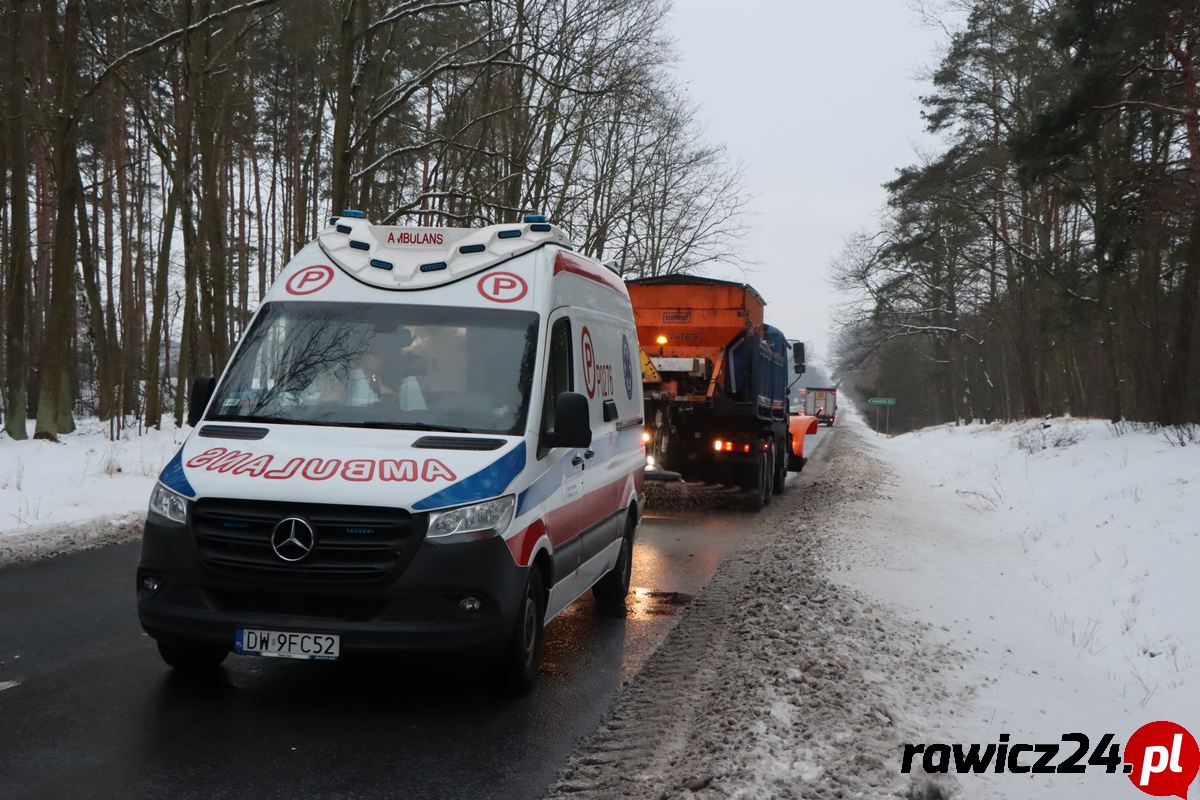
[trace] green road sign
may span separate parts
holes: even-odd
[[[885,397],[872,397],[874,398],[869,398],[868,403],[872,405],[893,406],[897,404],[895,398]]]

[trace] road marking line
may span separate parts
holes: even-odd
[[[0,692],[9,689],[13,688],[19,685],[19,681],[0,681]]]

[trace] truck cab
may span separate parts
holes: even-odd
[[[345,211],[293,258],[272,286],[220,378],[195,381],[190,412],[191,433],[158,479],[145,526],[137,583],[139,619],[169,665],[185,669],[210,668],[230,654],[330,660],[349,653],[467,653],[492,659],[494,672],[522,691],[535,682],[545,624],[590,588],[603,603],[623,604],[629,584],[634,540],[643,505],[642,395],[634,361],[638,348],[628,291],[607,268],[572,251],[562,230],[540,218],[476,229],[374,226],[359,212]]]

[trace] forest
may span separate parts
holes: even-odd
[[[219,372],[278,269],[343,207],[361,209],[376,223],[471,226],[518,220],[524,212],[544,213],[567,230],[581,252],[616,263],[622,274],[641,276],[695,271],[734,255],[744,194],[739,166],[706,139],[694,107],[672,72],[673,46],[663,35],[666,0],[5,0],[0,23],[0,383],[6,435],[25,439],[28,419],[36,418],[35,436],[50,439],[69,432],[80,414],[110,420],[110,429],[182,423],[189,377]]]
[[[887,185],[888,203],[877,225],[849,239],[836,265],[837,283],[849,298],[840,315],[837,367],[857,396],[894,395],[893,430],[947,422],[989,421],[1065,414],[1179,425],[1200,420],[1200,4],[1173,0],[962,0],[952,4],[963,23],[945,30],[946,44],[930,74],[932,89],[921,99],[923,119],[944,145],[899,169]],[[938,8],[924,8],[927,23],[942,25]]]

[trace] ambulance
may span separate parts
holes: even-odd
[[[599,605],[623,606],[630,582],[634,541],[644,503],[643,401],[632,309],[624,283],[606,267],[572,250],[562,230],[539,216],[478,229],[378,226],[347,209],[293,258],[272,286],[220,377],[193,380],[189,412],[190,435],[161,473],[150,502],[136,581],[139,619],[167,664],[177,669],[212,669],[230,654],[328,660],[355,653],[448,654],[487,659],[488,670],[520,691],[531,688],[537,673],[546,624],[590,589]]]

